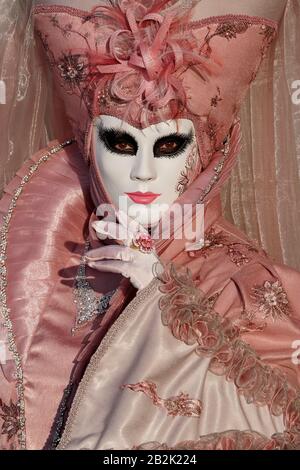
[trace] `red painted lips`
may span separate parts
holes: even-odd
[[[133,193],[125,193],[132,201],[138,204],[150,204],[161,195],[149,192],[145,193],[139,192],[135,192]]]

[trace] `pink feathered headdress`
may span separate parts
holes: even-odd
[[[37,28],[51,63],[58,76],[60,84],[64,91],[67,113],[72,123],[75,134],[79,143],[84,150],[84,155],[88,159],[90,141],[89,132],[93,118],[101,113],[118,117],[137,127],[142,128],[158,122],[181,117],[196,118],[192,104],[194,93],[184,81],[188,75],[196,76],[198,80],[206,81],[216,63],[201,50],[199,43],[191,30],[186,27],[191,18],[191,12],[197,1],[193,0],[178,2],[178,0],[111,0],[107,5],[95,7],[90,13],[78,19],[77,10],[65,9],[74,14],[74,20],[64,22],[62,16],[53,14],[49,19],[49,27],[56,30],[58,36],[62,35],[61,41],[53,39],[53,31],[46,35],[44,26],[41,31]]]
[[[87,61],[89,65],[88,84],[86,91],[92,88],[92,93],[96,90],[92,115],[107,114],[116,115],[136,126],[145,127],[156,122],[174,118],[187,109],[187,92],[179,75],[191,66],[204,81],[209,71],[206,57],[199,52],[199,45],[191,33],[184,28],[190,18],[191,7],[197,2],[185,2],[175,9],[164,9],[174,3],[166,0],[137,2],[132,0],[121,0],[109,6],[100,6],[93,9],[88,20],[96,19],[101,21],[103,41],[95,50],[87,50]]]

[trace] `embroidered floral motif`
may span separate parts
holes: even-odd
[[[243,395],[248,403],[253,403],[259,406],[268,405],[271,414],[278,417],[285,412],[285,422],[289,429],[297,427],[300,429],[299,393],[289,385],[283,372],[278,368],[272,367],[262,362],[254,350],[246,343],[239,338],[245,324],[237,319],[234,323],[227,318],[223,318],[210,307],[206,297],[194,284],[191,271],[180,267],[176,270],[174,264],[170,262],[163,273],[156,273],[162,283],[158,288],[164,295],[160,298],[159,305],[162,317],[162,323],[170,329],[174,337],[189,345],[194,345],[196,354],[211,357],[209,369],[213,374],[225,376],[228,381],[234,382],[239,393]]]
[[[211,55],[212,51],[210,44],[211,41],[214,37],[219,36],[227,39],[228,41],[232,39],[236,39],[238,35],[246,32],[250,26],[250,22],[246,20],[242,19],[243,20],[237,20],[218,24],[216,29],[212,33],[210,27],[208,27],[208,32],[205,38],[204,44],[202,47],[201,51],[208,55]]]
[[[229,40],[230,39],[237,38],[237,35],[246,32],[249,27],[249,22],[245,20],[238,20],[233,22],[227,23],[219,24],[214,34],[218,36],[224,37]]]
[[[80,85],[85,79],[87,75],[87,70],[88,68],[83,59],[81,55],[75,54],[76,55],[68,54],[63,54],[57,65],[58,69],[60,70],[60,74],[69,89],[72,90]]]
[[[243,243],[232,243],[228,245],[228,254],[232,262],[235,264],[239,267],[249,263],[250,262],[252,258],[249,254],[254,254],[259,252],[258,249],[253,246],[249,244]],[[246,253],[242,251],[245,249]]]
[[[80,35],[79,31],[73,30],[73,26],[72,22],[67,23],[62,26],[57,16],[58,15],[53,15],[50,17],[50,21],[54,28],[55,27],[56,28],[62,33],[63,37],[67,38],[71,36],[72,33],[78,34]]]
[[[255,300],[259,308],[259,311],[263,313],[265,318],[272,317],[273,320],[280,319],[290,316],[291,312],[286,292],[284,290],[282,285],[278,279],[277,281],[273,282],[269,281],[265,281],[262,286],[256,286],[252,288],[252,293],[251,298]]]
[[[256,316],[254,311],[244,310],[243,310],[240,317],[238,321],[240,330],[242,332],[247,332],[262,331],[267,327],[267,323],[265,322],[260,322],[256,320]]]
[[[12,439],[16,435],[20,429],[19,418],[18,407],[10,400],[10,405],[6,405],[0,398],[0,417],[3,421],[1,432],[2,435],[7,435],[8,440]]]
[[[216,248],[221,248],[225,246],[228,242],[228,240],[226,236],[222,231],[218,232],[213,228],[212,228],[207,232],[205,233],[205,237],[204,246],[201,250],[201,255],[205,257],[205,258],[209,256],[210,252],[211,252]]]
[[[202,402],[199,400],[189,398],[189,395],[182,392],[177,396],[167,398],[167,399],[160,398],[157,393],[157,385],[150,381],[144,381],[134,384],[127,384],[120,387],[123,389],[129,389],[136,392],[142,392],[152,400],[153,404],[161,408],[166,408],[168,416],[174,416],[197,417],[201,416],[202,408]]]
[[[184,193],[188,186],[190,184],[194,181],[195,177],[199,174],[201,162],[199,156],[197,144],[192,147],[190,154],[189,154],[185,165],[185,169],[181,173],[177,185],[175,189],[178,194],[181,195]]]
[[[201,249],[196,252],[192,252],[194,256],[198,256],[206,258],[216,249],[226,247],[228,255],[230,259],[235,265],[239,267],[249,263],[252,259],[251,254],[259,253],[259,250],[253,246],[247,243],[235,242],[230,242],[228,238],[222,231],[217,232],[212,226],[205,235],[204,245],[202,249]]]
[[[49,62],[52,68],[57,71],[61,79],[61,86],[64,87],[67,93],[76,95],[82,99],[86,106],[88,112],[90,111],[91,103],[91,89],[88,87],[86,82],[87,78],[90,74],[90,69],[87,56],[83,54],[79,54],[63,53],[60,57],[56,58],[49,46],[48,41],[48,36],[37,30],[36,34],[40,39],[43,46],[48,57]],[[69,31],[69,33],[79,34],[75,31]]]
[[[57,15],[51,15],[50,20],[51,24],[55,27],[59,27],[59,22],[57,18]]]
[[[221,91],[219,87],[217,87],[217,93],[211,100],[211,106],[213,107],[217,107],[219,102],[220,102],[224,99],[221,98]]]

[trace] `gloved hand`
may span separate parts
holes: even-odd
[[[131,219],[123,212],[119,211],[118,214],[119,224],[107,221],[96,221],[92,225],[101,240],[103,236],[107,236],[112,239],[122,240],[125,245],[108,245],[87,252],[85,258],[87,264],[92,268],[101,271],[119,273],[128,278],[136,289],[142,289],[148,285],[155,276],[154,265],[156,269],[162,270],[162,265],[155,253],[154,244],[146,229],[137,222]]]

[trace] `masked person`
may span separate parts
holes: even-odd
[[[14,275],[17,280],[15,292],[6,291],[6,324],[12,357],[3,368],[6,379],[3,386],[4,422],[9,423],[13,413],[15,427],[3,433],[4,446],[10,441],[23,448],[57,447],[61,449],[274,449],[298,448],[299,444],[299,397],[297,364],[292,359],[292,345],[299,337],[298,272],[273,263],[268,256],[222,217],[219,193],[238,155],[240,130],[238,114],[242,101],[277,33],[277,21],[252,14],[228,14],[198,20],[194,17],[200,2],[132,1],[101,2],[89,11],[62,5],[37,6],[35,11],[36,31],[50,62],[75,138],[37,153],[14,183],[14,198],[4,197],[9,210],[3,225],[8,238],[5,262],[6,282]],[[185,230],[198,222],[197,206],[203,205],[204,237],[188,241]],[[104,211],[113,208],[117,217],[103,218]],[[168,233],[167,220],[175,222]],[[43,420],[37,419],[43,409]]]

